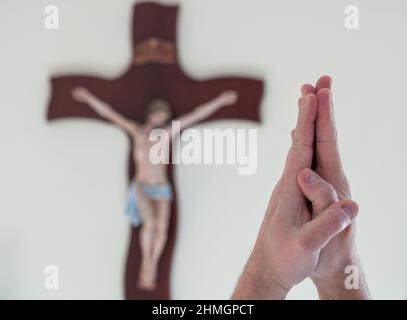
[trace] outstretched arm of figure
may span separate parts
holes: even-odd
[[[237,102],[238,96],[235,91],[226,91],[214,99],[197,107],[191,112],[184,115],[174,120],[180,122],[180,130],[187,128],[197,123],[206,119],[223,107],[235,104]]]
[[[85,88],[81,87],[77,87],[72,90],[72,94],[75,100],[79,102],[85,103],[89,105],[95,112],[103,118],[110,121],[123,129],[129,133],[133,133],[137,128],[137,123],[125,117],[113,109],[110,105],[94,96],[90,91]]]

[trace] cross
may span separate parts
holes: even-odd
[[[132,31],[133,57],[127,71],[115,79],[106,79],[83,75],[59,75],[51,78],[51,94],[48,112],[48,120],[71,118],[89,118],[103,120],[91,108],[87,108],[72,98],[72,89],[79,86],[87,88],[102,100],[106,102],[126,117],[138,122],[143,122],[148,102],[158,98],[169,102],[175,118],[190,111],[195,107],[214,98],[227,89],[238,92],[239,99],[233,107],[221,109],[205,120],[226,119],[239,119],[260,122],[259,109],[263,93],[263,84],[261,80],[236,77],[227,77],[200,81],[192,79],[184,73],[177,58],[176,37],[176,26],[179,6],[170,6],[149,2],[135,4]],[[131,236],[125,272],[125,299],[170,299],[170,270],[175,241],[177,222],[177,205],[173,174],[173,167],[170,163],[168,167],[168,176],[174,191],[174,198],[172,202],[170,223],[167,243],[160,260],[156,290],[152,291],[140,290],[137,285],[137,277],[139,272],[141,256],[139,241],[139,228],[131,226]],[[133,145],[129,153],[129,180],[133,178],[136,170],[131,159]]]

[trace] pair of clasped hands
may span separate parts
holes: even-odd
[[[314,86],[307,83],[301,87],[301,97],[298,103],[299,109],[296,127],[292,132],[292,145],[288,153],[284,171],[272,194],[257,240],[233,295],[233,299],[284,299],[292,287],[309,277],[315,283],[320,299],[369,299],[369,293],[355,249],[355,219],[358,213],[358,205],[351,198],[350,188],[343,170],[337,143],[337,132],[335,124],[331,88],[331,78],[323,75]],[[357,288],[347,288],[344,283],[348,275],[345,271],[348,265],[358,270]]]

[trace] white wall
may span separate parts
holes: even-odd
[[[236,72],[265,78],[267,88],[262,110],[264,122],[259,131],[259,165],[257,174],[249,177],[239,177],[234,166],[178,166],[177,172],[180,200],[180,223],[172,276],[174,298],[228,298],[256,237],[269,195],[281,171],[290,142],[289,133],[295,122],[298,88],[303,81],[315,81],[320,74],[328,73],[334,77],[334,96],[343,157],[354,195],[361,208],[358,224],[358,245],[373,297],[404,299],[407,294],[407,275],[406,234],[407,208],[405,193],[407,146],[405,134],[407,111],[405,92],[407,69],[406,57],[407,3],[401,0],[379,1],[355,0],[351,1],[189,0],[183,2],[180,16],[179,41],[182,63],[191,75],[203,77]],[[63,0],[0,0],[0,298],[122,298],[122,280],[128,237],[128,224],[122,213],[126,192],[127,141],[123,133],[109,125],[83,120],[66,121],[50,124],[44,120],[49,93],[48,76],[57,72],[93,73],[113,77],[124,71],[131,55],[130,22],[133,1]],[[60,31],[48,31],[43,28],[44,7],[50,3],[60,6]],[[60,270],[60,291],[46,291],[43,286],[45,265],[56,264]],[[360,10],[360,31],[347,31],[344,27],[344,7],[349,4],[358,5]],[[291,291],[290,298],[317,298],[312,284],[308,280]],[[220,122],[206,127],[257,127],[253,124]]]

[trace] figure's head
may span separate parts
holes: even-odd
[[[146,124],[147,124],[155,128],[158,128],[163,127],[169,122],[172,117],[172,112],[169,103],[163,100],[158,100],[158,99],[150,102],[147,109],[146,120]]]

